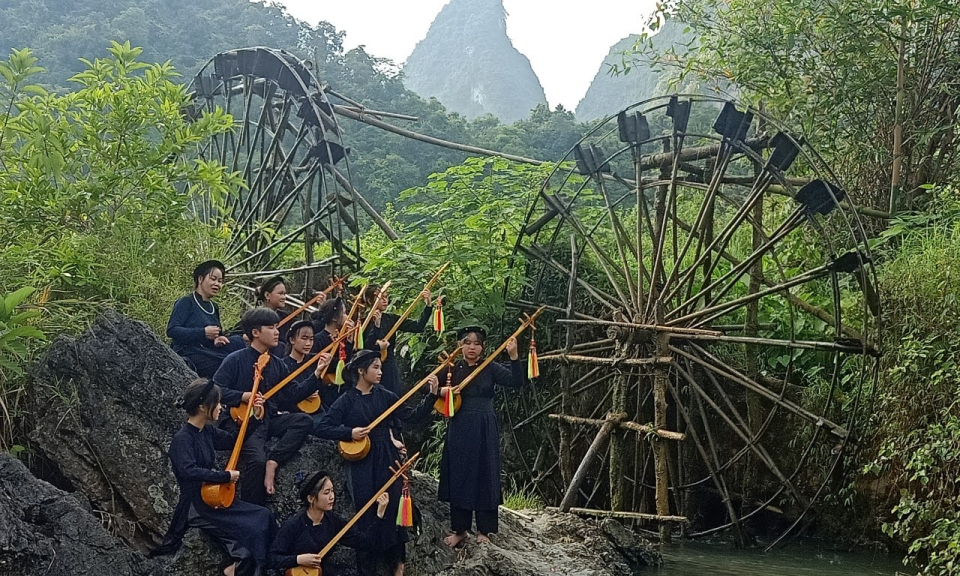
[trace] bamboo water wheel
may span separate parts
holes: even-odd
[[[327,278],[359,269],[362,264],[359,235],[365,226],[360,221],[361,214],[367,216],[394,238],[393,231],[352,185],[349,156],[338,117],[311,65],[282,50],[254,47],[219,53],[203,66],[187,89],[193,100],[185,113],[193,121],[218,109],[232,117],[235,128],[212,139],[199,153],[200,161],[216,161],[230,172],[240,172],[245,187],[218,207],[208,200],[194,207],[201,218],[221,226],[229,236],[229,244],[223,259],[228,262],[231,276],[254,280],[277,273],[298,277],[300,286],[322,288]]]
[[[759,111],[707,96],[674,96],[644,101],[602,121],[564,158],[536,195],[515,248],[515,265],[525,267],[526,282],[506,291],[521,310],[548,306],[536,332],[542,375],[535,387],[510,404],[509,421],[524,465],[540,494],[563,510],[633,519],[656,526],[661,538],[705,536],[729,529],[739,544],[749,540],[756,523],[772,523],[784,535],[804,526],[816,513],[816,502],[854,445],[865,392],[877,381],[879,313],[875,273],[861,223],[834,174],[808,144]]]

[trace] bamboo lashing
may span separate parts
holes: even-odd
[[[379,340],[389,341],[399,328],[402,323],[408,318],[421,298],[423,291],[430,289],[440,276],[450,264],[450,260],[441,266],[441,267],[426,284],[425,286],[402,315],[398,319],[384,337]],[[381,361],[385,361],[387,356],[387,348],[381,350]]]
[[[204,483],[201,487],[201,496],[204,502],[209,506],[216,509],[230,507],[234,500],[236,489],[236,484],[231,482],[225,483]],[[249,424],[252,411],[248,406],[242,417],[235,445],[224,470],[229,471],[236,470],[241,450]],[[259,386],[263,378],[263,370],[269,362],[271,357],[268,353],[262,353],[256,362],[250,402],[253,402],[256,397]]]
[[[402,465],[396,470],[392,476],[373,496],[344,526],[324,547],[318,554],[321,561],[354,525],[370,508],[382,494],[386,492],[399,478],[403,477],[420,455],[419,451],[411,457]],[[285,570],[285,576],[320,576],[323,569],[311,567],[298,566]]]
[[[322,354],[330,352],[349,335],[349,331],[343,330],[331,343],[300,366],[270,390],[263,395],[264,403],[268,400],[308,368],[318,361]],[[250,401],[230,409],[230,412],[233,419],[239,423],[244,411],[249,411]],[[356,301],[351,309],[351,314],[348,318],[348,321],[356,309],[356,307],[366,288],[366,284],[358,296]],[[329,363],[323,370],[319,378],[321,380],[329,367]],[[262,418],[262,414],[258,418]]]
[[[341,286],[345,280],[349,275],[346,275],[333,281],[333,282],[330,286],[314,296],[312,299],[306,302],[296,310],[288,315],[279,322],[278,327],[282,326],[297,316],[322,298],[324,298],[337,287]]]
[[[365,427],[368,433],[381,423],[393,412],[406,402],[432,378],[448,366],[452,365],[455,359],[462,350],[462,346],[458,346],[454,351],[440,358],[440,364],[424,378],[416,384],[390,407],[381,414],[372,422]],[[348,460],[355,461],[363,459],[369,451],[370,445],[370,437],[366,436],[360,440],[339,441],[338,446],[341,455]]]
[[[489,355],[458,385],[450,389],[448,388],[447,394],[455,394],[454,405],[455,409],[459,409],[460,400],[459,396],[462,390],[505,350],[510,340],[516,338],[527,328],[534,324],[537,318],[546,308],[542,306],[531,315],[526,315],[521,321],[521,325],[510,337],[506,338],[503,342],[493,353]],[[444,398],[439,398],[435,404],[435,410],[444,415]]]

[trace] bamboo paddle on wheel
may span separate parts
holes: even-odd
[[[338,287],[342,286],[344,281],[347,279],[349,275],[344,276],[336,279],[333,279],[330,286],[314,296],[312,299],[306,302],[295,311],[288,315],[279,322],[278,327],[282,326],[294,318],[321,299],[326,297],[331,292]]]
[[[462,347],[458,346],[453,352],[439,358],[440,364],[427,376],[415,385],[406,393],[365,428],[368,433],[381,423],[393,412],[406,402],[420,389],[429,382],[430,378],[436,375],[446,367],[452,365],[456,357],[460,354]],[[368,435],[359,440],[339,441],[338,448],[342,457],[349,461],[358,461],[366,457],[371,447],[371,443]]]
[[[236,484],[231,482],[225,483],[203,483],[201,487],[201,496],[203,501],[212,508],[218,509],[231,507],[236,493]],[[224,470],[229,471],[235,471],[253,410],[249,408],[250,404],[246,404],[247,409],[243,415],[234,448]],[[251,391],[251,401],[256,398],[259,386],[263,377],[263,370],[269,362],[271,357],[268,353],[264,353],[259,356],[255,366],[253,385]]]
[[[532,326],[537,318],[543,311],[546,307],[541,307],[531,315],[524,314],[520,327],[497,348],[493,353],[489,355],[458,385],[448,389],[447,395],[453,394],[452,405],[454,413],[459,410],[462,402],[460,395],[461,391],[473,380],[506,349],[507,343],[513,338],[517,338],[523,331]],[[443,397],[437,399],[434,405],[434,409],[439,413],[448,417],[451,415],[447,405],[447,398]]]
[[[265,402],[272,397],[309,367],[318,361],[322,354],[331,352],[349,335],[349,331],[342,331],[334,341],[311,358],[262,396]],[[319,395],[315,393],[298,403],[298,407],[304,412],[310,414],[314,413],[321,407]],[[231,418],[239,424],[244,414],[250,411],[250,402],[243,403],[230,409]],[[349,320],[356,310],[356,301],[350,312]],[[357,298],[357,303],[364,293],[366,286],[364,286]],[[259,412],[254,415],[258,419],[262,419],[263,413]],[[321,381],[329,365],[322,372],[320,377]]]
[[[419,452],[411,457],[395,471],[393,475],[373,496],[344,526],[324,547],[318,554],[321,559],[325,557],[352,527],[369,509],[383,493],[384,493],[400,478],[405,476],[419,456]],[[299,566],[285,570],[285,576],[322,576],[322,568],[318,567],[312,567]]]
[[[410,315],[416,305],[422,297],[422,290],[410,305],[394,324],[384,337],[379,339],[389,342],[390,338],[394,335],[401,325]],[[433,277],[428,281],[423,290],[429,290],[449,265],[449,261],[442,265]],[[381,362],[385,361],[387,356],[387,347],[380,351]]]

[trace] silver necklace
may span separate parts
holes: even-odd
[[[207,311],[200,303],[200,302],[197,298],[197,292],[193,292],[193,297],[198,307],[205,313],[209,315],[214,315],[216,311],[215,305],[211,301],[211,311]]]

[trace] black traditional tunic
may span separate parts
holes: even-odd
[[[193,294],[182,297],[175,302],[168,324],[166,334],[171,340],[171,348],[178,354],[189,360],[193,365],[198,375],[205,377],[212,377],[225,357],[231,353],[244,347],[242,337],[230,337],[230,343],[221,347],[214,346],[214,341],[207,338],[204,331],[207,326],[216,326],[222,329],[218,306],[215,302],[209,301],[204,302],[198,294]],[[206,312],[212,308],[213,312]]]
[[[227,509],[212,509],[204,503],[201,496],[201,483],[224,483],[230,481],[230,473],[223,470],[215,470],[215,449],[232,449],[236,437],[210,424],[200,429],[187,422],[174,437],[169,452],[175,476],[179,484],[180,496],[171,525],[160,548],[154,551],[154,555],[173,553],[178,549],[188,526],[196,526],[202,529],[213,528],[214,536],[224,544],[233,559],[253,558],[259,563],[265,562],[267,555],[267,544],[274,527],[273,515],[268,509],[237,500]]]
[[[317,554],[339,533],[346,523],[342,518],[331,512],[326,512],[320,523],[315,525],[304,509],[283,523],[270,549],[270,568],[287,569],[297,566],[297,556],[301,554]],[[337,544],[346,546],[358,550],[375,549],[379,547],[379,533],[387,523],[386,515],[384,519],[370,525],[366,531],[360,531],[355,526],[350,528]],[[324,571],[325,576],[334,576],[325,566]],[[329,558],[332,552],[324,557]]]
[[[401,458],[390,437],[390,428],[400,429],[396,413],[372,430],[370,434],[371,448],[366,457],[358,461],[344,461],[350,490],[356,507],[361,507],[393,476],[390,467]],[[397,396],[379,386],[374,386],[369,394],[364,394],[354,387],[350,387],[323,415],[317,428],[317,435],[328,440],[351,440],[353,428],[367,426],[397,401]],[[406,529],[394,525],[392,530],[383,530],[380,544],[382,549],[407,542],[409,538]],[[385,518],[395,520],[402,490],[402,483],[398,481],[389,488],[390,502]],[[377,520],[375,507],[371,507],[356,524],[360,530],[365,530]]]
[[[251,391],[255,372],[255,367],[261,353],[251,346],[228,355],[212,379],[223,388],[223,403],[230,407],[240,405],[242,393]],[[320,384],[312,370],[308,369],[268,400],[268,414],[276,414],[282,412],[297,412],[296,404],[318,390]],[[295,368],[285,361],[272,355],[262,374],[263,378],[258,389],[260,393],[265,394],[292,373]]]
[[[382,377],[379,385],[399,396],[401,392],[401,382],[399,366],[395,355],[396,341],[396,331],[389,341],[390,345],[387,349],[386,360],[382,362]],[[399,320],[399,316],[391,313],[383,313],[381,319],[381,323],[378,328],[372,321],[364,333],[364,348],[379,352],[380,349],[376,341],[386,335]],[[415,333],[422,333],[425,328],[431,320],[432,307],[428,306],[423,309],[418,321],[407,319],[398,327],[398,332]]]
[[[319,391],[321,398],[321,410],[325,410],[332,406],[335,402],[350,385],[335,385],[334,380],[336,367],[339,361],[338,349],[334,349],[332,353],[333,357],[324,377],[323,385],[321,385]],[[321,330],[315,331],[314,342],[314,346],[310,354],[311,356],[318,353],[328,346],[334,341],[334,337],[327,331],[321,327]],[[345,363],[350,361],[354,351],[353,344],[345,340],[339,345],[344,346],[346,353]]]
[[[438,495],[440,501],[448,502],[451,506],[468,510],[496,510],[502,502],[500,477],[501,473],[501,457],[499,441],[499,422],[493,407],[496,386],[518,388],[525,384],[526,377],[521,361],[512,361],[509,368],[496,363],[491,363],[463,389],[461,407],[449,421],[442,454]],[[475,369],[462,360],[453,366],[452,385],[458,385]],[[447,369],[438,375],[441,386],[446,385]]]

